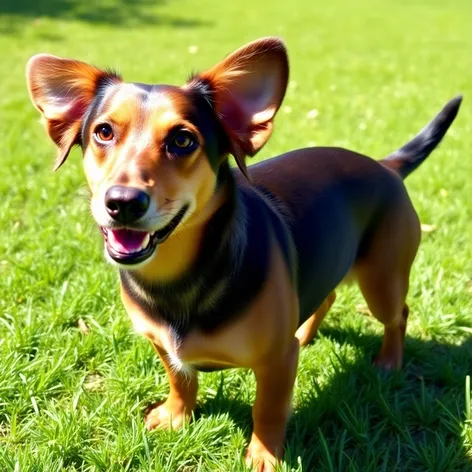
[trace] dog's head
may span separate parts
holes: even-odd
[[[158,245],[182,228],[182,223],[189,225],[196,221],[217,190],[229,154],[233,154],[242,172],[247,175],[245,156],[252,156],[267,142],[273,127],[273,120],[285,94],[288,77],[288,62],[285,47],[278,38],[266,38],[250,43],[236,51],[207,71],[196,75],[183,87],[122,82],[118,75],[81,62],[43,54],[32,57],[27,64],[27,83],[33,103],[42,114],[48,133],[59,149],[55,169],[63,165],[73,145],[80,145],[83,151],[85,172],[92,195],[92,212],[105,237],[106,253],[111,261],[129,268],[134,268],[150,260]]]

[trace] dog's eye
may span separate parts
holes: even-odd
[[[184,133],[180,133],[174,140],[175,145],[179,148],[185,148],[190,147],[192,143],[192,139],[188,134]]]
[[[190,132],[185,130],[181,130],[171,139],[167,146],[167,152],[172,155],[182,155],[189,154],[195,150],[198,145],[198,142],[194,135]]]
[[[113,131],[110,125],[105,123],[104,124],[100,124],[95,128],[94,132],[95,136],[99,141],[104,142],[108,142],[112,140],[114,136]]]

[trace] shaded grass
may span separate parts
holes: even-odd
[[[249,437],[255,385],[252,374],[244,369],[202,375],[196,420],[180,431],[146,433],[143,426],[143,410],[152,402],[165,398],[167,387],[164,371],[147,342],[133,333],[119,300],[116,273],[103,262],[100,238],[89,215],[78,151],[57,174],[50,174],[53,153],[26,94],[23,66],[30,55],[43,50],[117,68],[130,80],[181,84],[191,71],[207,67],[244,42],[269,33],[284,36],[291,56],[291,85],[277,121],[274,137],[259,155],[260,159],[294,148],[314,144],[344,146],[380,158],[410,139],[456,92],[466,96],[458,118],[441,146],[406,183],[422,221],[434,227],[424,237],[413,273],[409,299],[411,313],[406,348],[406,366],[400,374],[379,374],[369,363],[381,344],[379,323],[363,313],[363,301],[354,287],[343,288],[315,343],[302,351],[283,470],[310,471],[472,471],[472,419],[466,405],[465,377],[472,372],[472,249],[471,159],[472,113],[469,105],[472,37],[470,33],[471,2],[364,0],[354,3],[342,0],[317,5],[303,0],[277,4],[267,1],[222,3],[214,0],[161,2],[72,2],[21,2],[0,5],[0,45],[2,56],[0,107],[0,197],[0,470],[43,471],[75,470],[244,471],[241,458]],[[79,328],[80,319],[89,329],[86,335]]]

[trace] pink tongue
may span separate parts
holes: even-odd
[[[111,230],[109,229],[107,233],[108,237],[108,241],[115,251],[126,254],[136,252],[141,249],[144,240],[148,233],[146,232],[137,231],[126,229]]]

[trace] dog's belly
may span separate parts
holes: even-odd
[[[298,256],[298,290],[300,313],[300,324],[307,320],[318,308],[329,294],[343,281],[355,263],[360,243],[361,235],[356,226],[356,222],[342,204],[332,206],[329,212],[324,211],[327,207],[317,202],[307,216],[300,220],[292,232]]]

